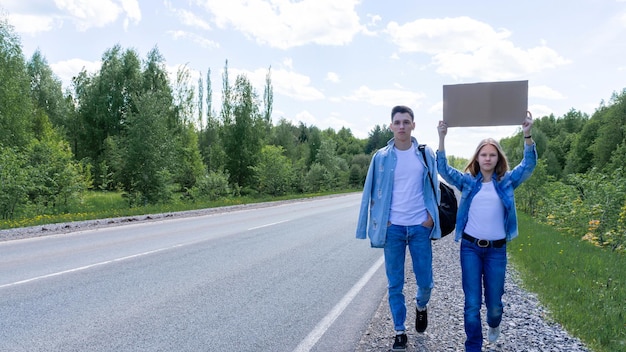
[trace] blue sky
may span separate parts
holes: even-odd
[[[123,49],[135,49],[143,59],[156,45],[173,74],[181,64],[204,77],[211,70],[214,108],[221,105],[222,70],[227,59],[231,80],[244,73],[262,96],[265,77],[270,67],[274,92],[273,123],[282,119],[338,130],[342,127],[350,128],[356,137],[365,138],[375,125],[388,124],[391,107],[400,104],[412,107],[416,116],[415,138],[436,148],[438,143],[436,125],[442,117],[442,86],[450,84],[529,80],[529,109],[536,118],[552,113],[558,117],[573,109],[592,114],[602,101],[608,102],[613,92],[621,92],[626,85],[626,0],[477,1],[365,0],[96,0],[0,0],[0,10],[20,37],[26,60],[38,48],[65,85],[84,67],[91,72],[98,70],[103,53],[118,43]],[[518,130],[518,125],[474,128],[450,128],[446,145],[448,154],[470,158],[479,140],[486,137],[508,137]]]

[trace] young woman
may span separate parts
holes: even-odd
[[[484,288],[484,299],[487,310],[488,338],[490,342],[495,342],[499,336],[503,310],[502,297],[504,290],[505,275],[507,260],[506,243],[518,235],[517,220],[514,195],[514,189],[530,177],[536,165],[537,157],[536,146],[531,136],[532,116],[529,111],[522,127],[525,142],[523,161],[510,171],[507,159],[500,145],[495,139],[489,138],[480,142],[471,160],[462,172],[448,165],[445,151],[444,142],[448,126],[441,120],[438,125],[439,149],[436,154],[438,171],[445,181],[454,186],[462,193],[457,218],[455,241],[461,241],[460,258],[462,273],[462,285],[465,296],[464,315],[464,326],[466,334],[465,348],[467,352],[481,351],[483,340],[480,312]]]

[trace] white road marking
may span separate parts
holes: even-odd
[[[295,348],[293,352],[309,352],[322,336],[362,289],[376,272],[382,265],[384,261],[384,256],[381,256],[373,265],[339,302],[316,326],[302,342]]]
[[[95,267],[113,263],[135,258],[148,255],[167,250],[183,246],[186,244],[178,244],[168,247],[154,250],[118,258],[106,261],[96,263],[84,266],[62,271],[48,274],[31,278],[11,283],[0,285],[0,289],[7,287],[15,286],[39,280],[62,275],[89,269]]]
[[[289,221],[287,220],[283,220],[285,221],[281,221],[272,223],[259,226],[250,228],[248,228],[248,231],[257,229],[271,226],[282,223]]]

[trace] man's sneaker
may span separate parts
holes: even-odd
[[[495,342],[498,338],[500,333],[500,326],[494,328],[490,327],[489,326],[488,333],[488,341],[491,343]]]
[[[421,309],[416,307],[416,322],[415,320],[416,331],[419,333],[423,333],[426,329],[428,324],[427,315],[427,309],[426,307],[422,308]]]
[[[406,351],[408,339],[406,334],[404,333],[402,334],[398,334],[395,336],[394,343],[392,349],[392,351],[398,352],[402,352]]]

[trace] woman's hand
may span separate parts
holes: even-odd
[[[448,127],[446,123],[442,120],[440,120],[437,128],[439,137],[439,146],[438,150],[440,151],[444,151],[445,149],[445,144],[444,142]]]
[[[531,136],[531,130],[534,120],[533,122],[532,113],[529,111],[527,111],[527,115],[522,125],[522,127],[524,134],[525,137]]]
[[[531,132],[531,128],[533,124],[532,114],[528,111],[527,110],[527,115],[522,125],[524,140],[526,145],[532,145],[534,142],[532,138]]]
[[[445,122],[441,120],[438,125],[438,133],[440,138],[444,138],[446,136],[448,127],[446,123]]]

